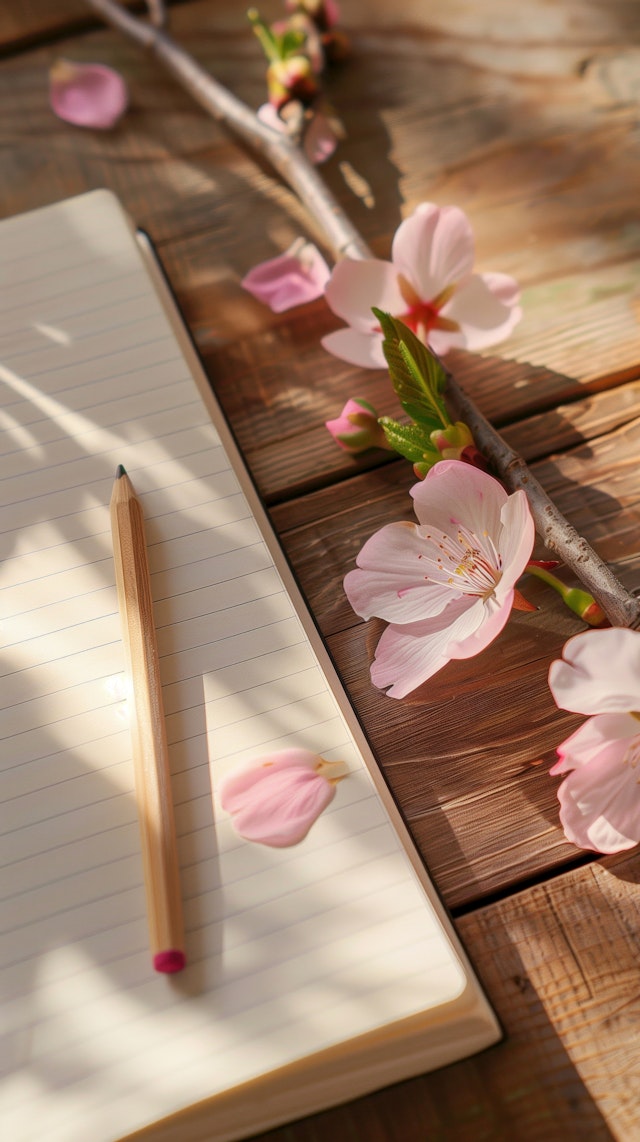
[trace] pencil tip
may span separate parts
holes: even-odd
[[[122,464],[119,464],[116,471],[116,480],[127,474],[126,470]]]

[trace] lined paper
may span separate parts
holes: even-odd
[[[3,912],[0,959],[6,1067],[0,1106],[5,1135],[16,1142],[108,1142],[194,1102],[347,1039],[456,999],[468,984],[469,971],[409,860],[303,624],[221,435],[215,428],[126,218],[112,194],[101,190],[0,224],[0,574]],[[108,508],[116,466],[122,463],[131,476],[145,514],[177,825],[189,968],[178,977],[160,977],[151,971]],[[291,745],[348,762],[349,774],[303,843],[280,851],[238,838],[215,796],[221,775],[266,753]]]

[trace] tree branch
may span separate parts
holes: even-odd
[[[218,82],[162,29],[133,16],[115,0],[86,0],[87,4],[108,23],[155,57],[208,113],[265,158],[295,193],[322,229],[328,246],[336,257],[347,256],[354,258],[369,256],[365,243],[313,166],[293,140],[260,122],[253,111]]]
[[[300,147],[288,136],[275,131],[260,122],[252,110],[220,84],[159,26],[164,16],[164,5],[158,0],[148,2],[153,23],[148,23],[130,14],[115,0],[86,0],[87,4],[108,23],[155,57],[211,116],[230,130],[266,160],[296,194],[323,231],[327,244],[336,258],[347,256],[355,259],[370,257],[371,252]],[[522,488],[526,493],[539,536],[548,548],[556,553],[594,596],[613,625],[640,629],[640,600],[629,594],[606,565],[553,504],[522,458],[511,449],[458,386],[454,378],[449,377],[448,392],[471,431],[478,446],[509,489]]]

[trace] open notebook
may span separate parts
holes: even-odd
[[[470,1054],[500,1039],[500,1029],[404,828],[310,619],[151,253],[111,193],[97,191],[0,223],[0,553],[3,926],[0,965],[5,1071],[0,1106],[4,1136],[14,1142],[106,1142],[129,1135],[154,1140],[235,1139]],[[151,970],[108,506],[117,464],[127,468],[144,507],[170,754],[186,929],[187,969],[174,977]],[[221,776],[279,748],[296,746],[347,762],[349,773],[302,843],[278,849],[242,840],[218,802]]]

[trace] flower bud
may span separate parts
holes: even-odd
[[[269,102],[278,109],[291,100],[298,100],[304,104],[310,103],[318,92],[318,87],[309,58],[303,55],[293,55],[284,59],[278,59],[271,62],[267,70],[267,83]]]
[[[567,606],[585,622],[594,627],[601,627],[609,624],[607,618],[600,606],[589,593],[578,588],[569,588],[563,597]]]
[[[326,422],[326,427],[338,445],[344,450],[352,454],[357,454],[374,447],[383,448],[388,447],[383,429],[378,421],[378,414],[374,407],[363,398],[351,398],[345,405],[339,417]]]
[[[459,421],[452,425],[434,430],[430,435],[431,441],[441,454],[442,459],[461,459],[463,451],[470,447],[475,447],[473,437],[467,425]]]

